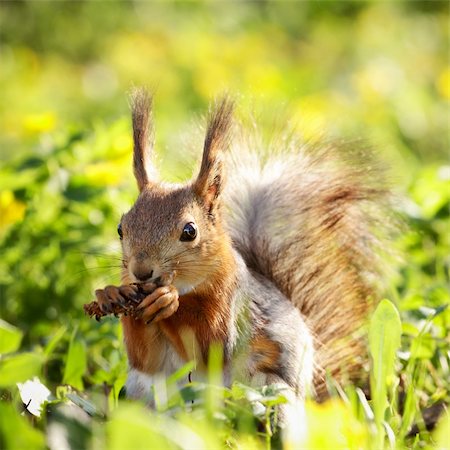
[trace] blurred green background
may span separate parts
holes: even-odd
[[[29,2],[1,3],[1,155],[2,269],[0,277],[3,311],[7,319],[27,328],[45,318],[54,320],[91,296],[93,280],[102,272],[93,256],[116,249],[115,223],[131,203],[136,193],[131,175],[131,147],[127,93],[132,85],[148,85],[156,90],[155,110],[158,152],[163,162],[160,169],[167,178],[187,177],[186,161],[192,161],[187,136],[196,129],[195,121],[205,112],[211,99],[225,91],[235,93],[243,118],[258,110],[258,120],[270,130],[280,112],[293,123],[307,141],[327,137],[368,140],[387,161],[393,179],[400,191],[411,188],[412,201],[403,207],[415,218],[423,213],[428,219],[442,208],[448,198],[433,185],[448,181],[448,102],[450,95],[450,71],[448,63],[448,4],[437,2],[193,2],[186,3],[142,2]],[[111,269],[101,274],[117,282],[117,270]],[[102,265],[114,265],[108,258]]]
[[[162,174],[171,179],[190,175],[185,163],[193,160],[188,135],[196,131],[196,123],[214,97],[225,91],[235,94],[243,119],[257,111],[257,120],[270,130],[280,113],[294,123],[302,137],[312,141],[325,137],[353,139],[364,138],[387,160],[394,183],[405,192],[419,176],[430,189],[412,186],[413,202],[405,205],[413,216],[431,216],[445,204],[444,192],[436,192],[430,184],[448,181],[449,116],[450,72],[448,61],[448,4],[444,2],[92,2],[42,2],[24,1],[1,3],[1,84],[0,125],[2,234],[4,238],[1,279],[4,312],[9,320],[27,327],[43,318],[55,319],[70,306],[88,299],[93,286],[88,281],[99,273],[98,264],[87,256],[115,245],[115,223],[136,195],[131,173],[131,146],[127,93],[132,86],[144,84],[156,90],[155,111],[157,146]]]
[[[245,121],[254,116],[268,134],[288,120],[305,140],[362,138],[373,146],[387,166],[396,191],[402,195],[396,206],[407,222],[396,245],[406,256],[393,276],[387,293],[403,312],[405,349],[418,334],[429,311],[437,311],[424,355],[441,379],[448,375],[449,314],[440,310],[448,303],[450,254],[449,219],[450,190],[449,131],[450,69],[448,55],[448,3],[436,1],[254,2],[108,2],[86,1],[68,2],[12,1],[0,5],[0,283],[1,317],[22,331],[21,351],[42,352],[51,344],[51,357],[42,359],[48,386],[68,383],[80,389],[124,383],[125,363],[120,333],[115,319],[96,324],[83,317],[82,304],[91,300],[94,288],[119,282],[120,253],[116,235],[117,222],[137,195],[131,170],[131,138],[127,93],[132,86],[144,84],[155,90],[156,145],[161,172],[168,180],[189,177],[191,164],[200,154],[199,124],[210,100],[226,91],[236,96],[239,116]],[[67,348],[78,339],[77,357],[83,362],[73,378],[67,374]],[[440,398],[448,398],[448,383],[440,386]],[[424,391],[431,392],[439,382],[433,379]]]

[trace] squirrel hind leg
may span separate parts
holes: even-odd
[[[131,369],[128,374],[125,386],[126,396],[127,398],[136,400],[143,399],[147,405],[152,408],[155,406],[153,393],[152,386],[155,382],[154,377],[150,375],[140,371],[136,369]]]
[[[288,447],[299,448],[306,442],[307,434],[307,418],[305,408],[305,398],[298,395],[298,392],[277,375],[269,375],[266,380],[268,384],[273,386],[287,399],[286,403],[277,405],[277,421],[276,425],[280,427],[284,442],[288,443]]]

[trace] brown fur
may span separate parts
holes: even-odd
[[[337,381],[359,376],[362,364],[366,359],[365,343],[361,329],[374,305],[382,269],[378,251],[390,220],[385,208],[388,196],[383,179],[368,151],[361,154],[349,148],[332,145],[311,149],[295,144],[286,150],[282,157],[269,157],[264,163],[251,151],[252,143],[242,139],[229,161],[233,175],[225,194],[228,208],[227,225],[235,246],[244,257],[248,265],[274,282],[283,293],[298,307],[314,334],[316,355],[315,387],[319,398],[326,396],[326,375],[332,375]]]
[[[201,349],[203,360],[206,364],[209,347],[214,343],[224,344],[230,319],[230,306],[227,300],[235,286],[233,274],[235,271],[234,264],[226,244],[217,249],[217,254],[221,255],[223,259],[217,273],[200,286],[193,292],[180,297],[180,306],[177,313],[161,323],[161,329],[170,339],[174,339],[180,329],[186,326],[192,329]],[[185,348],[182,354],[186,354]]]
[[[211,208],[215,202],[214,201],[220,194],[223,182],[223,164],[222,151],[228,147],[229,143],[233,103],[228,99],[224,97],[217,105],[215,109],[211,112],[208,122],[202,160],[198,176],[193,185],[193,190],[204,202],[210,213],[212,212]]]
[[[151,141],[152,129],[152,123],[151,119],[152,113],[152,98],[146,90],[140,89],[134,89],[131,94],[132,117],[133,137],[134,148],[133,157],[133,164],[134,172],[140,191],[145,186],[149,184],[150,180],[148,168],[150,166],[151,152],[153,145]]]
[[[206,278],[190,293],[180,296],[177,313],[152,327],[153,332],[146,332],[144,323],[123,317],[124,334],[131,367],[151,373],[156,371],[160,362],[159,354],[161,350],[160,341],[163,337],[168,339],[180,357],[187,361],[187,353],[180,336],[180,331],[187,327],[191,329],[199,344],[205,363],[211,342],[224,343],[230,318],[230,305],[226,302],[234,288],[234,262],[229,239],[220,225],[213,222],[220,214],[215,202],[221,188],[221,161],[220,152],[227,143],[232,105],[227,99],[220,102],[210,116],[204,148],[204,155],[199,174],[190,187],[171,187],[154,184],[150,176],[151,168],[150,154],[144,146],[147,141],[149,122],[151,101],[144,91],[135,91],[132,100],[132,108],[134,139],[134,171],[141,195],[131,211],[124,216],[122,224],[125,245],[124,250],[124,269],[122,279],[124,284],[134,281],[130,276],[130,271],[135,274],[151,273],[156,261],[161,261],[166,254],[168,262],[159,271],[176,271],[178,280],[184,276],[187,280],[198,277],[200,271]],[[190,252],[183,250],[171,257],[170,241],[177,243],[180,232],[180,223],[190,221],[193,216],[201,229],[201,233],[206,234],[203,245],[192,248]],[[195,268],[195,258],[201,258],[201,268]],[[149,365],[148,360],[157,361]]]
[[[158,328],[147,326],[142,320],[129,317],[122,317],[121,320],[124,333],[125,344],[127,349],[129,362],[132,367],[147,373],[154,373],[158,371],[161,365],[161,356],[163,355],[161,343],[161,334]]]
[[[186,328],[192,332],[201,350],[203,362],[207,360],[209,346],[215,342],[223,343],[225,348],[233,348],[235,337],[230,337],[236,320],[233,309],[241,293],[256,304],[255,311],[268,317],[255,317],[251,327],[270,322],[272,337],[256,332],[248,347],[257,357],[257,370],[268,374],[276,370],[290,386],[303,385],[303,396],[308,381],[295,378],[303,363],[290,364],[289,357],[295,355],[308,361],[311,345],[308,337],[311,329],[315,339],[315,386],[319,399],[326,395],[326,375],[331,374],[339,380],[359,373],[366,349],[360,331],[378,293],[376,280],[381,272],[377,250],[386,222],[383,208],[386,191],[369,153],[358,154],[350,149],[327,144],[318,149],[309,149],[294,143],[280,154],[279,149],[267,149],[264,162],[255,152],[256,144],[242,135],[235,140],[229,153],[224,152],[230,144],[232,102],[223,99],[209,117],[200,172],[190,184],[182,186],[155,183],[148,144],[151,127],[150,97],[139,90],[133,96],[134,170],[140,194],[133,208],[122,218],[124,262],[123,284],[148,275],[156,277],[167,272],[176,271],[174,285],[180,292],[178,310],[173,315],[149,326],[125,317],[122,321],[131,366],[148,374],[162,370],[162,354],[167,351],[167,341],[183,360],[189,358],[181,334]],[[200,237],[190,242],[179,242],[183,224],[192,222],[197,225]],[[238,271],[236,253],[245,260],[245,272]],[[228,169],[228,180],[225,184],[225,165]],[[251,292],[243,282],[253,286]],[[295,335],[297,325],[303,329]],[[296,340],[301,335],[304,345]]]
[[[252,340],[250,345],[251,347],[251,352],[256,362],[256,370],[266,373],[271,373],[279,365],[281,354],[280,344],[270,339],[262,333],[258,333]]]

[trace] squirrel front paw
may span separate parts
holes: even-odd
[[[138,287],[133,285],[120,286],[120,287],[110,285],[103,289],[99,289],[95,291],[97,302],[102,312],[106,314],[111,313],[115,313],[119,306],[122,307],[127,307],[127,299],[133,300],[137,303],[139,302],[138,297]]]
[[[136,309],[136,311],[141,319],[145,321],[146,324],[154,323],[169,317],[177,311],[179,304],[179,295],[177,289],[172,285],[166,286],[159,287],[146,297],[145,297]]]

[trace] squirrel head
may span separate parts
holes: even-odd
[[[124,282],[147,282],[175,271],[174,284],[182,296],[216,275],[222,270],[223,262],[220,256],[229,245],[229,239],[223,230],[220,215],[220,196],[224,180],[222,152],[228,147],[233,104],[227,99],[218,102],[209,117],[204,145],[202,161],[197,177],[185,185],[171,185],[157,181],[152,162],[152,148],[151,97],[144,89],[138,89],[133,92],[131,99],[134,147],[133,156],[134,173],[140,193],[137,200],[129,212],[122,217],[118,230],[122,243],[124,267],[122,277]]]

